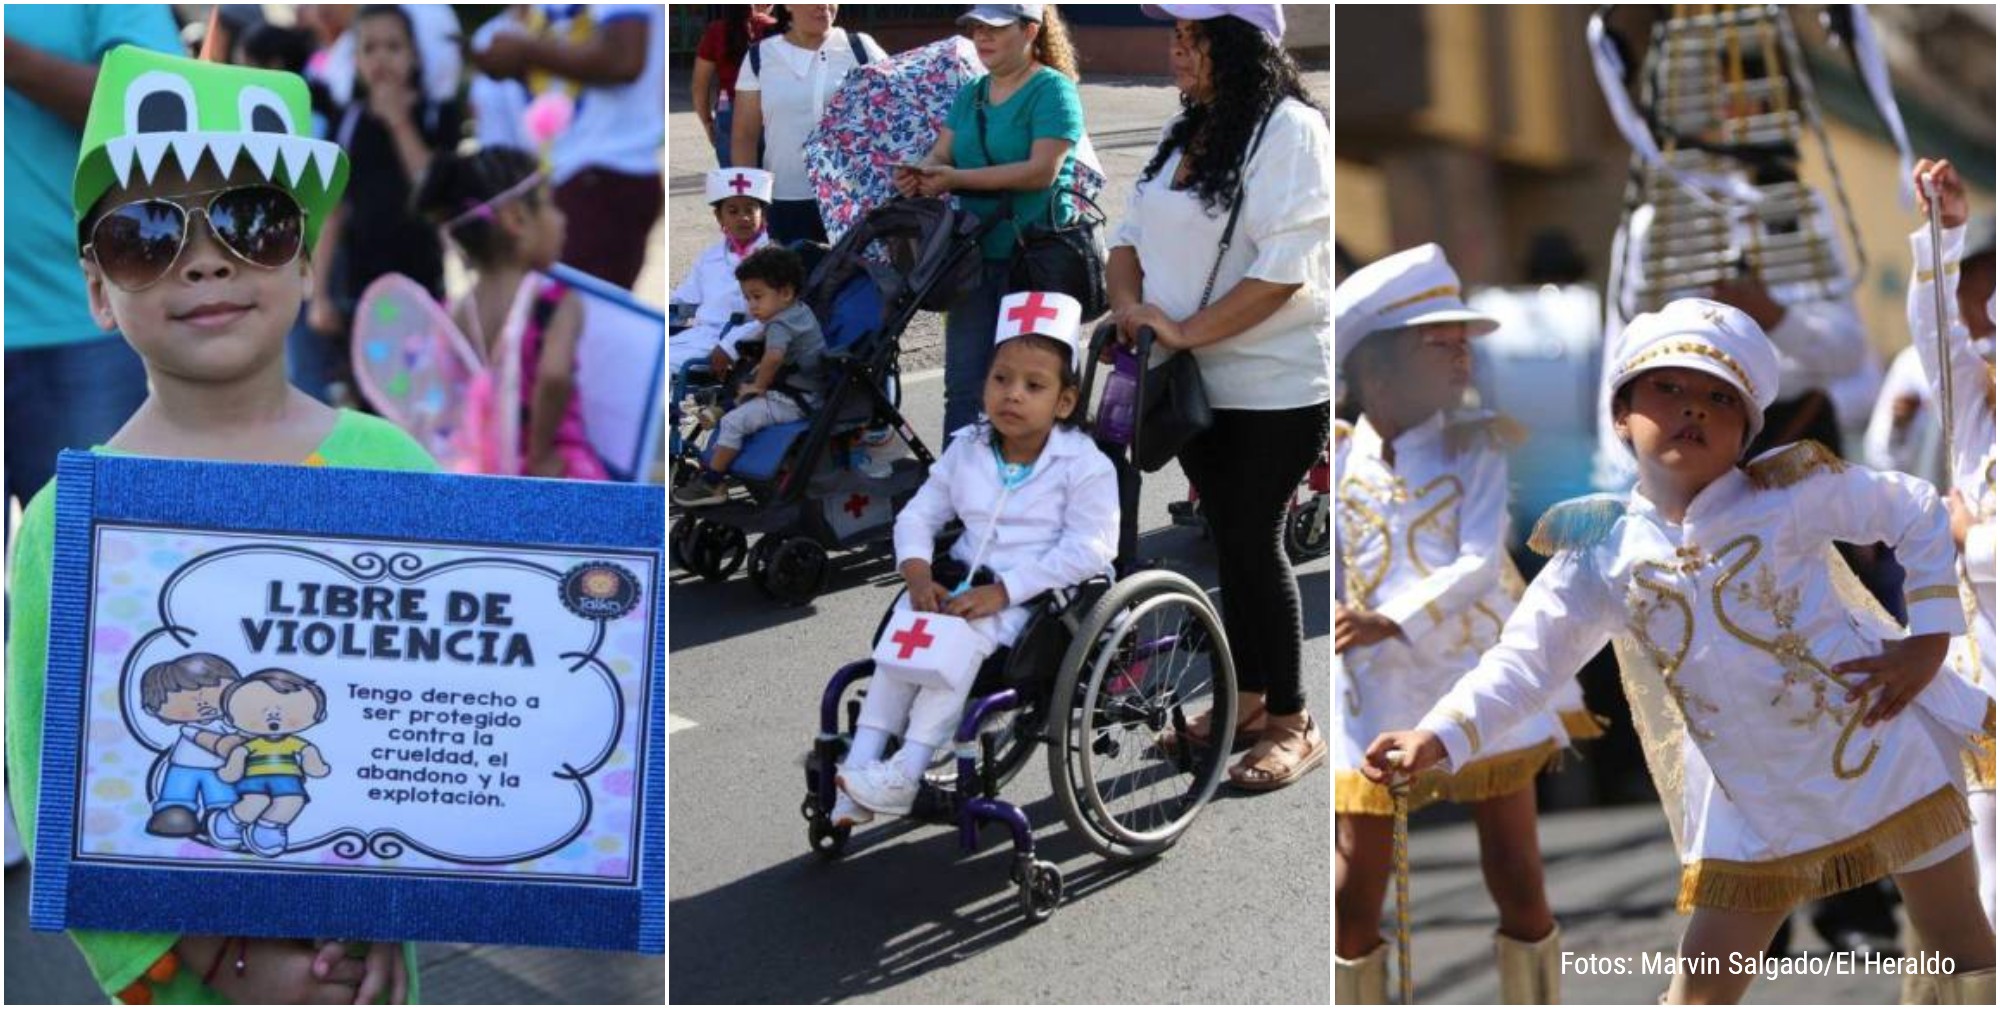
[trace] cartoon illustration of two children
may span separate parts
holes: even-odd
[[[140,682],[140,704],[151,715],[178,728],[178,739],[167,757],[167,768],[145,830],[160,837],[191,837],[203,833],[214,847],[276,857],[288,849],[290,827],[309,801],[304,778],[326,776],[331,770],[313,744],[296,735],[326,719],[326,697],[320,686],[294,672],[273,667],[242,677],[229,661],[211,653],[192,653],[146,668]]]

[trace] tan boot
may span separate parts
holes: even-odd
[[[1900,974],[1899,1005],[1938,1005],[1939,999],[1934,976],[1920,969]],[[1906,930],[1905,955],[1922,963],[1924,954],[1922,945],[1913,928]]]
[[[1531,943],[1518,941],[1496,932],[1495,945],[1501,980],[1501,1002],[1505,1004],[1536,1005],[1560,1004],[1560,975],[1561,933],[1558,925],[1544,939]]]
[[[1936,988],[1938,1004],[1981,1005],[1994,1005],[1996,997],[1995,972],[1992,967],[1983,970],[1946,975],[1934,975],[1933,980]]]
[[[1388,959],[1390,944],[1385,940],[1364,956],[1351,960],[1334,957],[1335,971],[1335,1003],[1340,1004],[1388,1004]]]

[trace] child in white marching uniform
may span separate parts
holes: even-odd
[[[752,168],[727,168],[710,171],[706,178],[706,196],[722,232],[719,239],[700,253],[685,278],[669,297],[672,304],[696,306],[691,326],[669,337],[669,364],[677,375],[690,363],[704,362],[719,375],[727,371],[734,356],[734,345],[752,328],[735,271],[744,259],[771,242],[765,227],[766,210],[771,200],[773,180],[770,172]],[[740,317],[743,322],[731,328],[731,319]]]
[[[1381,735],[1367,751],[1369,779],[1478,760],[1496,736],[1541,713],[1558,686],[1615,636],[1628,698],[1682,861],[1678,907],[1693,914],[1678,951],[1687,957],[1750,957],[1764,951],[1781,920],[1800,902],[1894,875],[1914,926],[1956,969],[1936,979],[1940,1002],[1993,1004],[1993,933],[1977,900],[1960,754],[1993,731],[1991,701],[1959,677],[1936,675],[1952,634],[1963,631],[1946,516],[1932,487],[1911,477],[1850,466],[1814,442],[1790,444],[1738,465],[1777,389],[1778,364],[1767,337],[1747,315],[1721,303],[1689,298],[1636,318],[1625,330],[1607,388],[1617,429],[1638,460],[1639,485],[1628,495],[1600,495],[1559,504],[1542,518],[1530,543],[1553,558],[1530,586],[1497,644],[1413,729]],[[1830,547],[1836,541],[1892,544],[1906,569],[1907,634],[1875,605]],[[1728,971],[1673,976],[1668,1001],[1735,1001],[1752,977]]]
[[[1976,352],[1969,327],[1974,313],[1985,313],[1989,307],[1976,301],[1981,293],[1990,293],[1990,264],[1986,292],[1969,292],[1960,286],[1968,209],[1963,183],[1949,162],[1919,161],[1914,179],[1923,211],[1929,212],[1928,180],[1938,186],[1948,334],[1939,334],[1929,228],[1921,226],[1911,237],[1914,263],[1907,308],[1914,348],[1935,401],[1944,408],[1944,377],[1939,371],[1940,343],[1942,339],[1952,382],[1950,463],[1955,533],[1964,529],[1957,583],[1969,630],[1955,640],[1945,668],[1995,697],[1995,419],[1993,362]],[[1979,891],[1990,924],[1995,912],[1995,757],[1991,748],[1967,756],[1966,766],[1979,870]],[[1980,328],[1987,331],[1986,354],[1992,354],[1990,318]],[[1969,293],[1973,304],[1961,303]]]
[[[967,621],[976,643],[948,675],[953,687],[920,686],[879,665],[857,719],[858,728],[837,779],[843,793],[830,813],[836,827],[868,822],[874,814],[906,815],[933,754],[950,743],[980,662],[1017,638],[1032,613],[1026,605],[1038,595],[1111,573],[1118,537],[1119,501],[1114,467],[1090,437],[1072,426],[1080,395],[1078,371],[1080,304],[1063,294],[1022,292],[1001,301],[995,353],[982,396],[986,418],[957,432],[919,491],[897,517],[893,537],[900,572],[908,587],[896,609],[944,613]],[[947,586],[933,579],[932,560],[936,538],[954,516],[966,529],[950,552],[968,573],[962,583]],[[900,736],[904,743],[891,760],[881,759],[890,736]],[[971,587],[982,568],[992,575],[989,583]]]
[[[1335,464],[1339,529],[1334,671],[1341,722],[1335,765],[1337,843],[1335,959],[1338,1001],[1386,1001],[1388,944],[1377,933],[1391,866],[1391,795],[1360,772],[1366,746],[1379,732],[1414,723],[1497,639],[1514,602],[1505,573],[1510,423],[1491,414],[1451,415],[1471,381],[1469,339],[1491,333],[1499,323],[1464,306],[1457,276],[1437,245],[1429,244],[1390,256],[1354,273],[1335,292],[1337,363],[1363,411],[1357,424],[1336,426]],[[1555,762],[1566,739],[1554,712],[1544,711],[1492,739],[1481,760],[1450,774],[1430,772],[1413,784],[1411,809],[1442,799],[1472,804],[1480,838],[1482,867],[1501,919],[1495,939],[1504,999],[1511,1003],[1544,1003],[1558,1000],[1559,934],[1543,889],[1532,779]]]

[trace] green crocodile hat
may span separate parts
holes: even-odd
[[[310,104],[305,81],[294,74],[199,61],[125,45],[112,49],[101,62],[72,187],[77,226],[113,185],[132,185],[135,175],[150,183],[170,150],[184,175],[192,176],[204,153],[227,175],[246,157],[264,179],[289,191],[306,211],[306,249],[316,243],[320,228],[345,188],[349,172],[347,157],[336,143],[309,138]]]

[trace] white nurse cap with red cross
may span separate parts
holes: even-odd
[[[772,200],[773,176],[767,171],[751,168],[723,168],[710,171],[706,179],[706,190],[707,202],[712,205],[733,196],[748,196],[768,205]]]
[[[995,345],[1025,335],[1039,335],[1051,338],[1068,347],[1072,364],[1076,361],[1078,353],[1078,333],[1081,322],[1081,305],[1076,299],[1063,294],[1051,292],[1021,292],[1005,296],[1001,302],[996,328]]]

